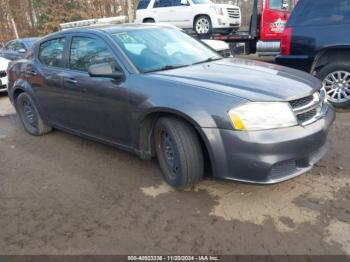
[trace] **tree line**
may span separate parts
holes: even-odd
[[[124,15],[128,16],[130,20],[133,20],[135,6],[139,0],[0,0],[0,43],[16,38],[16,31],[20,37],[42,36],[55,31],[59,30],[59,24],[62,23],[86,19]]]
[[[108,17],[124,15],[128,17],[130,22],[134,20],[135,10],[139,0],[0,0],[0,44],[4,43],[12,39],[16,38],[16,31],[21,38],[35,36],[42,36],[59,30],[59,24],[69,22],[86,19]],[[249,26],[252,5],[252,0],[213,0],[213,2],[238,4],[241,8],[242,12],[242,27]]]

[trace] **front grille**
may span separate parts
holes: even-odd
[[[297,171],[297,165],[295,160],[290,160],[286,161],[280,162],[274,165],[271,170],[269,176],[270,179],[278,179],[287,175],[290,175]]]
[[[7,76],[6,71],[0,70],[0,78],[6,77]]]
[[[240,10],[237,8],[227,8],[228,16],[231,18],[236,18],[234,19],[240,18]]]
[[[325,97],[323,93],[322,93],[317,92],[310,96],[295,100],[293,100],[289,102],[296,117],[299,124],[304,125],[310,124],[314,122],[323,116],[325,112],[326,108],[323,97]],[[324,93],[324,90],[320,91]]]
[[[297,114],[297,118],[299,122],[299,123],[303,123],[309,121],[317,115],[317,110],[315,109],[312,110],[298,115]]]
[[[307,105],[309,103],[313,100],[313,96],[310,96],[296,100],[290,101],[290,103],[292,107],[292,108],[296,108]]]

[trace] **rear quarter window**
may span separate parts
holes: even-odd
[[[329,25],[350,24],[350,0],[339,0],[335,1],[325,0],[300,0],[293,12],[288,22],[287,26],[320,26]]]
[[[140,0],[138,5],[137,8],[138,10],[143,9],[145,9],[149,6],[150,0]]]

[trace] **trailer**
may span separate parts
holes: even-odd
[[[235,47],[243,45],[245,54],[249,54],[256,53],[260,56],[275,56],[279,54],[280,48],[280,43],[286,22],[287,22],[292,10],[297,2],[297,0],[253,0],[253,5],[251,18],[249,27],[247,31],[234,31],[228,34],[213,34],[206,37],[213,40],[220,40],[229,43],[234,54],[235,52]]]

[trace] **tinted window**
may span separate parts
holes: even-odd
[[[156,0],[154,6],[154,8],[167,7],[172,6],[172,0]]]
[[[140,0],[138,5],[137,9],[146,9],[148,6],[150,2],[150,0]]]
[[[292,15],[287,25],[294,25],[303,26],[312,25],[316,26],[323,25],[335,25],[343,23],[350,23],[350,0],[338,0],[335,2],[327,0],[305,0],[299,2],[294,10]]]
[[[65,42],[65,38],[60,38],[58,39],[50,40],[41,44],[39,50],[39,60],[44,64],[48,66],[52,66],[56,67],[62,65],[63,54]]]
[[[112,63],[115,67],[116,62],[113,56],[108,49],[105,43],[100,40],[84,37],[73,37],[70,53],[70,68],[75,70],[84,71],[88,70],[89,66],[102,63]]]

